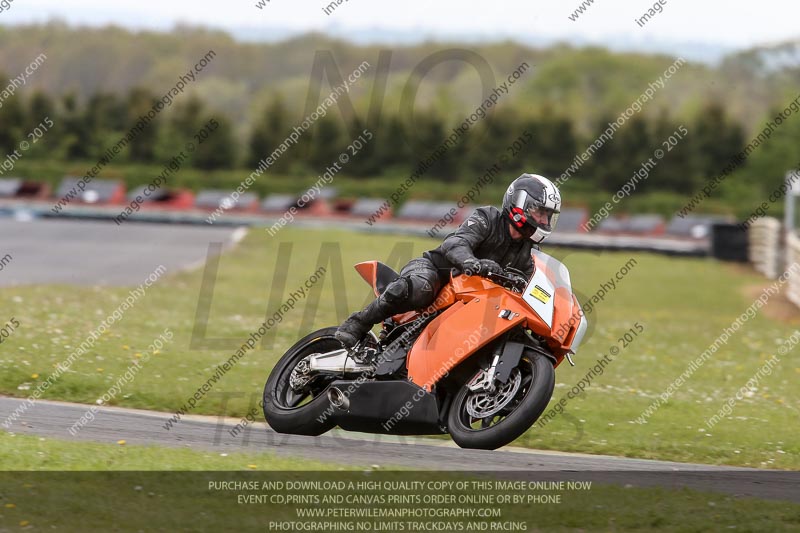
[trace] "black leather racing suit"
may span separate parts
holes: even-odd
[[[387,287],[384,296],[395,312],[403,312],[423,308],[433,303],[439,291],[449,281],[452,268],[460,269],[464,262],[470,259],[491,259],[504,268],[511,267],[524,272],[527,277],[531,277],[534,269],[531,254],[534,243],[525,237],[514,241],[509,234],[509,223],[500,210],[492,206],[479,207],[456,231],[447,235],[440,246],[424,253],[422,257],[411,260],[400,272],[401,278]]]
[[[433,303],[440,290],[449,280],[452,268],[463,270],[465,261],[480,259],[492,259],[504,268],[511,267],[524,272],[529,278],[533,273],[531,250],[534,245],[530,239],[524,238],[513,240],[509,233],[509,222],[496,207],[480,207],[454,232],[448,234],[440,246],[424,253],[422,257],[411,260],[400,272],[400,277],[388,285],[382,294],[361,311],[354,313],[337,329],[336,336],[345,347],[351,348],[359,342],[372,326],[395,314],[424,308]]]

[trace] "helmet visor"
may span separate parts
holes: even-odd
[[[525,215],[520,222],[534,228],[539,228],[545,231],[552,231],[556,226],[559,214],[559,211],[551,208],[545,207],[541,202],[537,201],[524,190],[519,190],[515,195],[513,201],[513,211]]]
[[[529,224],[536,226],[546,231],[551,231],[555,229],[559,215],[559,212],[552,209],[541,206],[531,206],[526,211],[526,217]]]

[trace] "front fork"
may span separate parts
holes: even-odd
[[[505,385],[508,381],[514,368],[518,366],[521,357],[526,345],[521,343],[510,340],[510,332],[504,335],[493,350],[490,367],[486,370],[478,375],[467,385],[471,392],[485,391],[489,393],[493,393],[498,385]]]

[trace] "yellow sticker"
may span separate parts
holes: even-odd
[[[532,296],[541,302],[547,304],[552,296],[542,288],[540,286],[536,285],[532,290],[530,294]]]

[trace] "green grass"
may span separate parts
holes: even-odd
[[[298,509],[484,509],[501,514],[490,518],[327,518],[334,522],[354,525],[373,523],[370,527],[351,530],[420,531],[411,522],[433,524],[450,523],[452,531],[492,531],[473,523],[513,523],[524,526],[514,531],[630,531],[705,532],[731,529],[746,532],[797,531],[800,527],[800,504],[700,492],[695,490],[608,486],[594,482],[583,490],[568,489],[514,490],[494,488],[456,488],[410,490],[348,486],[348,482],[486,482],[493,478],[460,473],[376,471],[364,470],[341,472],[304,471],[268,472],[246,470],[248,461],[260,459],[231,454],[224,463],[195,452],[195,463],[184,465],[195,472],[156,471],[139,469],[172,467],[171,458],[189,459],[192,455],[184,450],[163,450],[170,459],[145,457],[143,449],[56,442],[17,437],[13,445],[26,444],[33,462],[39,454],[61,452],[63,459],[50,465],[64,471],[85,466],[87,451],[108,462],[107,471],[89,472],[63,471],[0,471],[0,530],[121,531],[276,531],[269,522],[319,523],[326,519],[298,518]],[[519,503],[508,501],[480,504],[458,503],[458,497],[475,494],[513,497],[542,496],[559,497],[556,501]],[[327,480],[346,484],[343,490],[264,487],[265,482],[323,482]],[[316,496],[317,502],[249,502],[238,499],[249,495]],[[455,500],[394,505],[387,499],[391,494],[448,497]],[[380,495],[387,500],[370,503],[323,503],[323,496],[372,498]],[[257,482],[258,489],[220,485],[240,481]],[[284,461],[271,464],[261,459],[257,467],[288,465]],[[314,470],[318,465],[307,462],[298,466]],[[378,530],[377,523],[395,524]],[[321,532],[331,528],[308,529]],[[142,463],[139,457],[152,460]]]
[[[638,320],[646,329],[581,396],[568,402],[565,412],[542,429],[534,428],[515,444],[536,448],[767,468],[800,469],[800,448],[796,436],[799,402],[796,384],[800,373],[797,351],[788,353],[752,396],[737,404],[732,415],[707,432],[704,423],[750,379],[800,323],[775,321],[762,313],[746,323],[644,426],[633,422],[752,301],[744,289],[768,283],[749,271],[709,260],[668,258],[644,254],[553,251],[569,265],[575,287],[586,298],[633,256],[639,263],[589,317],[592,326],[588,337],[575,359],[578,367],[561,366],[557,371],[556,401],[583,377],[599,358]],[[92,403],[112,386],[150,342],[168,326],[175,334],[173,341],[147,362],[133,383],[127,384],[111,404],[168,411],[177,410],[254,329],[289,296],[320,264],[329,268],[323,282],[275,328],[274,345],[248,354],[200,401],[193,413],[242,416],[257,403],[270,368],[287,347],[310,330],[336,324],[369,299],[369,289],[350,266],[356,262],[374,258],[386,261],[397,242],[408,242],[390,262],[394,267],[438,243],[434,240],[286,228],[270,239],[264,230],[254,229],[238,248],[222,257],[208,324],[208,336],[230,338],[230,347],[207,350],[189,348],[203,271],[179,273],[163,278],[79,361],[46,393],[45,398]],[[7,288],[0,295],[0,308],[20,322],[20,328],[3,344],[0,359],[0,392],[24,397],[122,301],[129,289],[38,286]],[[275,271],[279,244],[293,245],[287,274]],[[269,304],[272,285],[285,281],[285,292]],[[335,261],[328,263],[319,254],[324,242]],[[345,287],[334,290],[335,279],[342,279]]]
[[[338,465],[334,462],[323,463],[311,460],[276,456],[270,453],[258,453],[212,452],[152,446],[130,445],[121,440],[115,444],[71,441],[0,432],[0,471],[277,471],[308,471],[351,470],[355,467]]]

